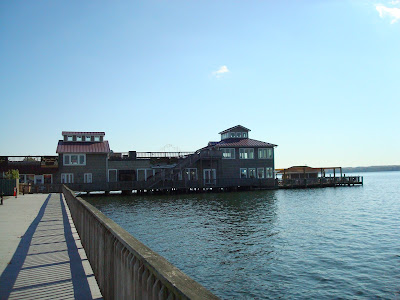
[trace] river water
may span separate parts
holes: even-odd
[[[365,186],[298,190],[288,190],[193,194],[162,196],[114,196],[85,198],[138,239],[217,295],[224,299],[376,299],[400,299],[400,172],[383,172],[379,173],[363,173]]]

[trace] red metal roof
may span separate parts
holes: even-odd
[[[59,153],[108,153],[110,152],[110,148],[108,142],[109,141],[97,142],[66,142],[59,140],[56,152]]]
[[[227,139],[223,140],[214,146],[219,147],[276,147],[277,145],[272,144],[252,139],[246,138],[242,139],[232,138],[231,139]]]
[[[65,135],[82,135],[82,136],[86,135],[97,136],[105,136],[105,132],[78,132],[62,131],[62,135],[64,136]]]
[[[279,173],[304,173],[304,172],[308,173],[312,173],[319,172],[322,170],[328,170],[341,169],[341,167],[318,167],[300,166],[293,166],[288,168],[282,169],[277,169],[275,170]]]
[[[251,131],[251,130],[241,125],[237,125],[233,127],[232,127],[220,132],[219,134],[223,134],[232,130],[236,128],[241,128],[245,130],[246,131]]]
[[[317,171],[317,173],[322,169],[318,168],[314,168],[307,166],[292,166],[292,167],[285,169],[280,170],[279,168],[277,171],[279,173],[316,173]]]

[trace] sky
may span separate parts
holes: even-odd
[[[399,99],[400,47],[400,1],[303,0],[299,1],[224,0],[182,1],[4,1],[0,5],[0,155],[54,155],[62,131],[104,131],[113,152],[142,151],[193,151],[221,138],[218,132],[239,124],[251,129],[248,137],[278,145],[275,151],[275,167],[280,168],[301,164],[315,167],[389,165],[400,164],[400,103]]]

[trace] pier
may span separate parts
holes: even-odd
[[[292,179],[278,179],[278,186],[280,189],[303,188],[310,188],[329,187],[350,186],[363,185],[363,176],[348,176],[346,177],[326,177],[314,178]]]
[[[363,185],[363,176],[346,176],[342,171],[342,167],[324,167],[314,168],[307,166],[294,166],[286,169],[276,169],[277,173],[280,177],[276,179],[276,184],[279,189],[302,188],[310,188],[331,187],[348,186]]]
[[[82,183],[76,184],[66,184],[72,190],[89,194],[101,192],[107,194],[111,192],[121,192],[125,195],[154,193],[169,194],[173,193],[204,192],[212,191],[215,192],[220,192],[244,190],[261,190],[299,188],[311,188],[334,187],[363,185],[363,176],[319,177],[311,178],[300,176],[297,178],[263,178],[265,179],[249,178],[215,179],[210,182],[205,182],[202,180],[162,180],[158,181],[151,179],[147,181],[129,181],[111,182],[83,184]],[[25,188],[25,192],[34,193],[58,193],[62,192],[62,184],[20,185],[20,192]]]
[[[0,208],[0,254],[1,260],[0,299],[42,299],[46,298],[81,299],[152,299],[219,299],[198,283],[186,275],[162,257],[144,245],[115,223],[85,201],[75,196],[74,192],[63,186],[63,193],[26,195],[7,198]]]
[[[102,296],[98,287],[91,268],[70,216],[69,210],[61,194],[35,194],[6,198],[0,210],[0,299],[41,299],[45,298],[60,299],[101,299]]]

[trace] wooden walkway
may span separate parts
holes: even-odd
[[[34,197],[42,197],[44,201],[38,213],[21,238],[14,254],[4,269],[0,277],[0,299],[98,299],[102,297],[80,241],[70,216],[69,210],[61,194],[37,194],[21,196],[17,199],[13,198],[8,198],[0,208],[0,218],[2,227],[0,241],[3,242],[9,239],[11,244],[15,233],[12,228],[20,225],[20,214],[27,214],[27,207],[39,200]],[[0,256],[5,257],[9,255],[4,249],[0,247]],[[4,230],[6,225],[10,230]]]

